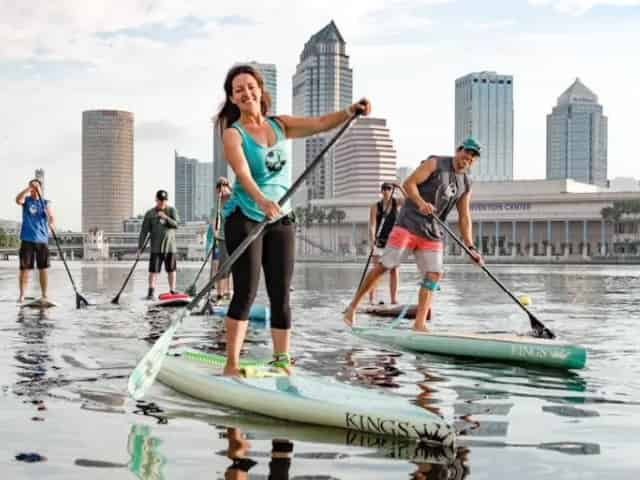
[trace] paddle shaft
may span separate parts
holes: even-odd
[[[192,300],[185,308],[190,311],[203,299],[206,294],[222,277],[228,273],[235,262],[244,252],[247,248],[263,231],[272,220],[265,218],[255,227],[219,268],[217,273],[212,277],[206,285]],[[283,206],[294,194],[306,179],[309,174],[322,160],[327,151],[329,150],[351,125],[356,118],[362,113],[359,110],[347,120],[335,135],[324,147],[318,154],[314,160],[309,164],[278,202],[278,206]]]
[[[548,328],[533,315],[501,281],[499,281],[485,265],[479,265],[482,269],[507,295],[523,310],[528,314],[532,328],[537,331],[541,335],[546,335],[553,339],[555,336]],[[435,220],[450,236],[469,256],[471,258],[475,260],[471,251],[453,231],[436,215],[431,215]]]
[[[378,226],[370,252],[359,282],[358,291],[362,285],[369,267],[371,259],[375,250],[376,245],[385,222],[393,207],[393,197],[396,187],[395,183],[392,188],[390,203],[386,210],[383,213],[380,223]]]
[[[216,246],[216,238],[217,232],[219,228],[220,206],[221,199],[222,195],[222,191],[220,191],[217,198],[216,215],[213,234],[212,245],[207,254],[192,284],[188,287],[187,292],[195,289],[197,285],[198,280],[202,272],[209,261],[210,258],[215,250]]]
[[[135,260],[121,288],[116,295],[112,301],[112,303],[117,304],[120,296],[124,290],[134,271],[139,261],[141,255],[150,241],[151,237],[149,234],[146,239],[141,249],[137,252]]]

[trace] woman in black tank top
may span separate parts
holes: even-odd
[[[403,203],[403,199],[393,197],[394,191],[399,191],[403,193],[401,189],[389,183],[385,182],[381,186],[382,199],[370,207],[369,230],[369,241],[372,251],[372,262],[374,266],[379,263],[391,231],[395,224],[399,208]],[[397,296],[399,280],[399,272],[397,267],[389,271],[390,279],[389,283],[390,291],[390,303],[397,304]],[[369,292],[369,298],[370,304],[374,304],[375,294],[375,288]]]

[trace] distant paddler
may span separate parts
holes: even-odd
[[[147,299],[154,300],[157,277],[161,270],[163,265],[167,273],[169,288],[172,294],[176,294],[176,280],[177,258],[176,231],[178,227],[179,219],[177,210],[168,203],[168,193],[164,190],[158,190],[155,199],[155,206],[146,212],[139,237],[137,254],[141,254],[147,235],[151,235],[151,252],[149,264],[148,292]]]
[[[18,303],[22,304],[25,299],[25,294],[29,278],[29,272],[36,266],[39,272],[39,277],[42,301],[47,302],[48,270],[50,266],[50,257],[48,245],[50,227],[54,227],[54,218],[52,209],[49,201],[42,198],[42,186],[40,180],[34,179],[29,182],[27,187],[18,193],[15,200],[22,209],[22,223],[20,235],[21,243],[19,253],[19,294]]]
[[[397,189],[404,196],[401,186],[386,182],[381,184],[381,192],[382,198],[370,207],[369,222],[369,239],[372,251],[371,259],[374,266],[379,264],[388,240],[390,234],[395,224],[400,207],[405,203],[402,197],[395,198],[394,193]],[[398,304],[397,296],[399,283],[399,267],[394,267],[389,270],[389,280],[390,304]],[[369,302],[373,305],[375,296],[375,286],[369,291]]]

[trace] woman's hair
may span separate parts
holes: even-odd
[[[224,82],[225,100],[215,119],[215,126],[219,129],[221,136],[223,131],[240,118],[240,111],[238,107],[231,102],[230,98],[233,94],[232,83],[235,77],[241,74],[248,74],[254,77],[262,93],[261,98],[261,114],[266,115],[271,106],[271,98],[269,93],[265,90],[263,77],[257,69],[249,65],[241,64],[231,68],[227,74]]]

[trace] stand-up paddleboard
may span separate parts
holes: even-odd
[[[270,310],[267,306],[259,304],[253,304],[251,307],[248,320],[254,322],[269,323],[270,319]],[[219,316],[226,316],[229,306],[227,305],[212,305],[212,315]]]
[[[191,302],[192,298],[188,294],[184,293],[164,293],[160,294],[157,301],[151,303],[151,307],[182,307],[187,305]]]
[[[403,318],[411,319],[415,319],[417,310],[417,305],[391,304],[386,305],[370,305],[358,309],[358,313],[361,313],[381,317],[391,317],[396,318],[403,313]]]
[[[388,394],[312,376],[298,370],[291,376],[279,376],[267,378],[249,378],[225,377],[220,375],[224,358],[197,352],[193,352],[175,356],[169,355],[164,361],[158,376],[159,381],[179,392],[206,401],[285,420],[416,439],[452,448],[455,444],[455,430],[439,416],[427,410],[411,404],[406,399]]]
[[[390,328],[372,328],[354,327],[351,332],[360,337],[384,345],[417,352],[430,353],[527,364],[566,369],[582,369],[586,362],[586,351],[584,347],[559,340],[543,339],[506,333],[469,333],[439,332],[417,332],[410,329]]]
[[[45,309],[58,306],[56,302],[46,299],[38,298],[40,299],[33,299],[27,300],[20,305],[21,309],[22,308]]]

